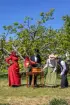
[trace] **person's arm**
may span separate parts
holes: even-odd
[[[8,64],[10,64],[11,56],[9,56],[9,57],[5,59]]]
[[[64,61],[61,61],[62,69],[62,71],[60,75],[63,75],[66,69],[66,65]]]
[[[56,70],[56,66],[53,71],[54,73]]]
[[[49,60],[47,60],[45,66],[44,65],[43,70],[48,67]]]
[[[37,64],[37,63],[31,60],[30,59],[30,63],[33,64]]]
[[[55,60],[55,67],[53,71],[54,73],[57,69],[57,62]]]
[[[47,64],[46,63],[43,69],[47,68]]]

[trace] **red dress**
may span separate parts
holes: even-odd
[[[24,61],[24,67],[27,68],[28,68],[30,64],[30,60],[28,56],[27,56]]]
[[[30,64],[31,66],[35,64],[37,64],[37,63],[31,60],[29,60],[31,59],[27,56],[24,61],[24,67],[27,68],[28,68]]]
[[[11,65],[9,66],[8,71],[8,76],[9,82],[9,86],[14,86],[12,85],[16,86],[20,86],[21,84],[21,80],[19,72],[19,70],[18,57],[16,56],[10,55],[7,59],[6,57],[6,62]],[[13,64],[10,63],[11,61],[12,63]]]

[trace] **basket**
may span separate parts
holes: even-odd
[[[32,68],[32,72],[41,72],[41,68]]]

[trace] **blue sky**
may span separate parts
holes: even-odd
[[[34,18],[34,23],[35,21],[35,20],[39,19],[39,16],[40,12],[43,12],[41,11],[46,12],[48,11],[52,8],[56,9],[55,10],[54,14],[53,17],[54,15],[54,20],[48,21],[46,25],[48,28],[48,26],[52,26],[52,28],[57,29],[61,27],[62,27],[63,23],[63,20],[62,22],[61,17],[68,14],[69,16],[70,14],[70,0],[0,0],[0,35],[3,31],[4,33],[2,26],[5,25],[9,25],[15,22],[18,22],[23,23],[23,20],[25,16],[29,16],[33,18]]]

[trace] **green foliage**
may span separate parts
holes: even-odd
[[[64,20],[64,24],[65,32],[68,34],[70,34],[70,16],[66,15],[67,16],[63,16],[62,19]]]
[[[66,52],[67,50],[70,54],[70,16],[66,15],[67,16],[63,16],[63,19],[64,23],[63,28],[59,29],[60,30],[55,30],[51,27],[46,27],[45,24],[47,21],[54,19],[53,18],[54,9],[50,9],[50,11],[46,12],[41,12],[40,14],[40,18],[37,22],[36,24],[30,24],[33,22],[30,22],[34,19],[28,16],[24,18],[24,22],[22,23],[15,22],[11,25],[7,26],[3,26],[3,27],[5,31],[4,33],[0,35],[0,42],[2,39],[2,44],[0,44],[0,57],[3,63],[4,64],[5,64],[4,60],[6,59],[2,59],[2,56],[6,56],[4,58],[9,54],[6,53],[9,52],[13,49],[12,46],[13,44],[16,47],[18,52],[23,56],[27,55],[31,56],[34,52],[34,49],[37,48],[39,49],[41,55],[42,61],[42,62],[44,65],[46,58],[47,60],[48,54],[53,53],[60,55],[61,55],[65,56],[64,55]],[[8,51],[6,52],[4,51],[3,53],[3,49],[4,48]],[[8,37],[8,42],[7,40]]]
[[[50,9],[50,11],[45,13],[43,12],[40,13],[41,19],[41,23],[44,23],[49,20],[53,19],[52,15],[53,16],[54,9]]]
[[[49,104],[50,105],[68,105],[67,101],[63,99],[58,99],[54,98],[56,99],[51,100]]]

